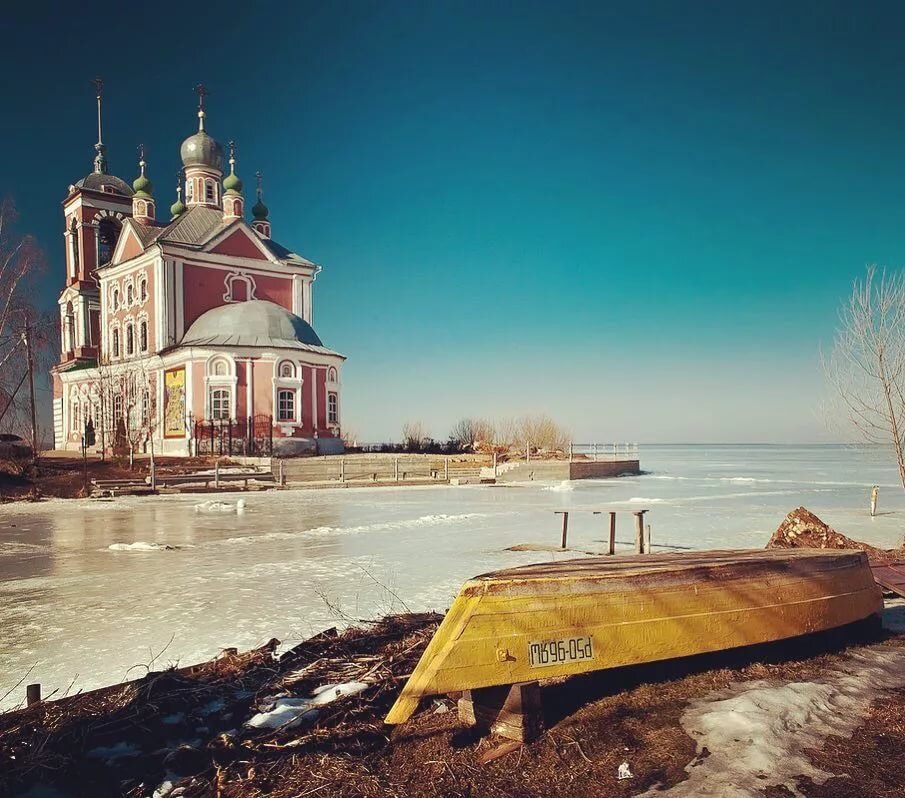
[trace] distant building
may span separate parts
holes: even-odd
[[[96,441],[92,448],[116,446],[173,455],[210,452],[289,453],[341,450],[341,371],[344,357],[324,346],[312,326],[314,281],[321,267],[274,241],[259,176],[251,223],[246,221],[243,184],[236,173],[235,147],[230,144],[229,173],[223,177],[224,148],[205,131],[204,90],[199,91],[198,131],[184,140],[180,149],[183,166],[169,220],[160,221],[143,151],[133,185],[109,173],[100,122],[101,97],[98,90],[98,139],[93,172],[72,185],[63,204],[67,283],[59,298],[62,348],[60,363],[52,369],[55,447],[78,450],[86,433]]]

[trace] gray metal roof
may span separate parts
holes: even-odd
[[[93,172],[79,180],[73,185],[77,188],[80,188],[107,193],[114,193],[123,196],[130,197],[134,194],[132,188],[123,180],[113,175],[101,173]],[[105,185],[109,191],[105,192]]]
[[[272,239],[261,239],[266,248],[272,252],[277,258],[301,262],[307,265],[315,265],[313,262],[290,250]]]
[[[170,242],[179,244],[199,246],[203,244],[226,226],[223,219],[223,212],[218,209],[201,206],[192,206],[168,225],[160,237],[160,242]]]
[[[183,337],[180,346],[215,346],[256,347],[300,350],[332,355],[339,355],[324,346],[314,330],[307,322],[281,306],[267,300],[251,300],[222,305],[208,311],[195,320]]]

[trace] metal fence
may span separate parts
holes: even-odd
[[[570,460],[584,460],[614,462],[639,459],[638,443],[570,443],[569,454]]]
[[[273,432],[272,415],[257,415],[238,419],[217,419],[195,420],[193,426],[193,447],[195,456],[210,455],[231,455],[268,456],[273,454]]]

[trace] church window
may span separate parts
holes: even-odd
[[[71,408],[71,430],[77,433],[80,429],[80,404],[78,399],[74,399]]]
[[[71,260],[71,275],[73,278],[77,277],[79,268],[79,231],[76,219],[74,217],[71,222],[69,231],[70,233]]]
[[[123,418],[124,410],[124,402],[122,394],[116,394],[113,399],[113,418],[115,424],[118,421]]]
[[[98,226],[98,265],[103,265],[109,262],[112,258],[113,254],[120,232],[120,223],[116,220],[110,217],[105,217],[100,222]]]
[[[205,201],[211,203],[215,201],[215,191],[214,182],[211,180],[206,180],[205,183]]]
[[[139,295],[142,302],[146,301],[148,296],[147,289],[147,280],[143,278],[140,282],[139,287]]]
[[[287,378],[291,379],[295,377],[295,367],[290,361],[284,361],[280,364],[279,373],[280,378]]]
[[[118,288],[114,288],[112,292],[112,307],[114,311],[119,310],[119,292]]]
[[[148,348],[148,333],[147,322],[146,320],[142,320],[139,325],[139,346],[141,352],[147,352]]]
[[[65,335],[64,346],[67,351],[72,351],[75,347],[75,323],[73,303],[70,300],[66,305],[65,318]]]
[[[117,359],[120,355],[120,336],[119,329],[115,328],[112,331],[112,341],[111,345],[112,349],[112,356]]]
[[[338,423],[338,403],[337,394],[333,392],[328,394],[328,423],[333,424]]]
[[[132,324],[127,324],[125,327],[125,352],[127,356],[134,354],[134,328]]]
[[[214,363],[212,371],[214,376],[228,376],[228,367],[226,362],[222,360],[219,360]]]
[[[126,302],[127,306],[131,306],[134,301],[134,292],[133,285],[129,284],[126,289]]]
[[[220,388],[211,389],[210,396],[210,414],[212,419],[230,419],[230,393],[228,389]]]
[[[189,202],[193,199],[193,193],[194,180],[188,180],[186,186],[186,197]]]
[[[278,392],[278,420],[282,422],[290,422],[295,421],[295,391],[283,389]]]

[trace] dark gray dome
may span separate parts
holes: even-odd
[[[216,307],[204,313],[193,322],[182,339],[181,345],[218,346],[250,346],[297,349],[323,348],[322,342],[311,326],[301,318],[281,306],[267,300],[252,300],[241,302],[236,302]]]
[[[131,197],[134,193],[131,187],[123,180],[115,176],[102,173],[93,172],[75,183],[75,187],[99,192],[112,193],[127,197]]]
[[[224,153],[221,145],[203,130],[197,132],[183,141],[180,150],[180,154],[184,167],[201,166],[209,167],[222,172]]]

